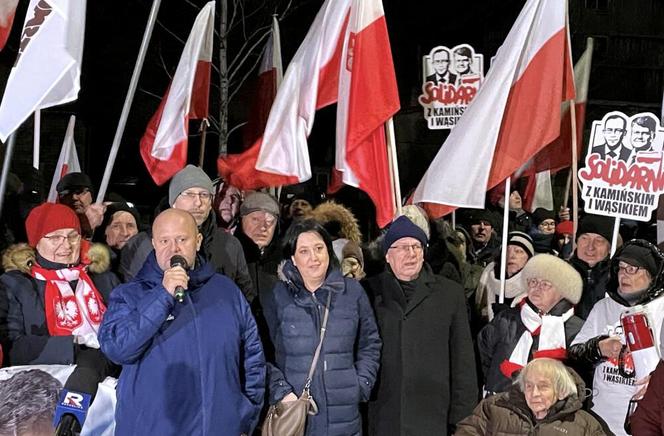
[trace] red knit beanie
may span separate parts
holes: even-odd
[[[26,220],[26,231],[29,245],[34,248],[43,236],[56,230],[68,228],[72,228],[76,230],[80,233],[80,222],[75,212],[70,208],[62,204],[44,203],[32,209],[29,214]]]

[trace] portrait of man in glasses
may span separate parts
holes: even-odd
[[[628,161],[632,151],[624,145],[623,140],[626,134],[627,120],[622,114],[614,113],[606,116],[602,126],[601,132],[605,141],[592,147],[591,153],[599,154],[602,159],[612,158],[614,160]]]

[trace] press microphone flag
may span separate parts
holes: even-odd
[[[55,434],[59,436],[66,436],[79,434],[84,423],[91,401],[91,396],[90,394],[63,389],[54,416],[53,425],[56,429]]]

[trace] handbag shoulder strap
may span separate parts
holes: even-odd
[[[326,327],[329,315],[332,293],[329,289],[328,294],[327,303],[325,309],[323,320],[321,327],[320,334],[320,339],[317,347],[315,351],[310,369],[307,378],[303,391],[303,394],[308,393],[311,383],[313,375],[319,359],[323,341],[326,331]]]

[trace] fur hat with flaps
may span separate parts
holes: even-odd
[[[331,201],[327,201],[317,206],[309,213],[308,217],[313,219],[323,225],[333,238],[342,238],[359,243],[362,237],[358,222],[355,216],[349,209],[342,205]]]
[[[547,254],[538,254],[529,260],[522,271],[522,277],[525,283],[531,279],[545,280],[553,284],[558,292],[561,294],[563,299],[567,300],[573,304],[577,304],[580,300],[583,288],[583,283],[580,275],[572,266],[563,260],[555,256]]]

